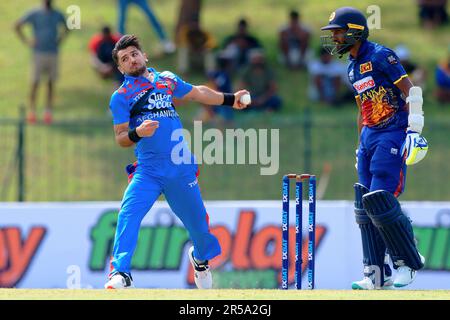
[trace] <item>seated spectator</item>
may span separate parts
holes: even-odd
[[[240,19],[238,23],[236,33],[226,38],[223,45],[223,49],[228,55],[232,57],[232,66],[233,70],[243,67],[247,65],[249,61],[248,55],[251,50],[257,48],[261,48],[259,40],[255,37],[249,34],[248,29],[248,24],[246,19]]]
[[[424,27],[428,29],[433,29],[441,25],[448,23],[448,15],[446,5],[447,7],[447,0],[418,0],[419,10],[419,14],[420,24]]]
[[[446,60],[443,61],[437,66],[435,75],[437,86],[436,92],[436,96],[439,102],[445,104],[450,104],[450,45],[449,47],[448,56]]]
[[[408,48],[404,45],[398,45],[394,50],[398,57],[402,65],[409,76],[413,84],[422,88],[422,90],[425,90],[426,78],[426,73],[425,69],[418,66],[410,60],[410,52]]]
[[[118,69],[112,57],[112,51],[116,43],[120,38],[120,34],[112,34],[111,30],[109,26],[103,26],[101,33],[95,35],[90,39],[89,44],[89,48],[91,57],[91,61],[95,71],[99,74],[101,78],[106,79],[112,79],[118,82],[119,86],[123,80],[123,75]]]
[[[233,92],[231,75],[230,74],[231,58],[227,56],[223,51],[217,55],[216,62],[216,68],[213,70],[207,73],[208,82],[206,85],[208,87],[221,92]],[[234,109],[227,106],[221,106],[203,106],[201,114],[199,120],[207,122],[218,119],[219,121],[232,122],[234,114]]]
[[[289,68],[298,68],[306,66],[310,50],[309,51],[311,33],[310,29],[303,24],[300,20],[299,13],[296,11],[290,11],[290,21],[286,26],[282,27],[279,33],[279,48],[281,52],[280,61]]]
[[[207,72],[213,69],[214,63],[214,57],[213,50],[216,46],[216,40],[211,34],[200,27],[200,23],[198,17],[196,17],[187,24],[180,27],[179,37],[177,46],[178,46],[177,64],[178,72],[182,74],[185,74],[193,70],[200,72]]]
[[[335,59],[322,47],[319,52],[319,58],[312,61],[308,66],[308,71],[310,79],[309,92],[309,98],[313,101],[319,101],[326,104],[335,105],[339,104],[348,98],[354,99],[351,89],[351,85],[347,77],[347,68],[345,64],[340,62]]]
[[[254,49],[250,52],[249,57],[250,61],[248,66],[242,72],[240,88],[246,88],[251,93],[252,101],[249,108],[245,109],[249,111],[264,111],[280,111],[282,104],[282,100],[277,94],[277,87],[273,71],[271,69],[267,63],[262,49]]]

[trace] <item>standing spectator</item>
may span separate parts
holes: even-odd
[[[307,64],[309,52],[311,32],[309,28],[302,23],[301,24],[299,13],[293,9],[289,15],[289,22],[286,26],[282,27],[279,33],[279,47],[281,55],[280,57],[281,62],[289,68],[298,68],[303,67]]]
[[[449,47],[447,59],[443,61],[437,66],[435,76],[437,84],[436,94],[437,98],[440,103],[446,104],[450,103],[450,45]]]
[[[347,69],[346,65],[336,60],[323,48],[319,52],[319,58],[312,61],[308,66],[308,70],[310,78],[309,93],[309,98],[313,101],[318,101],[335,106],[341,102],[341,98],[340,94],[343,89],[348,92],[353,93],[347,87],[350,85],[347,79]],[[351,94],[352,100],[354,96]]]
[[[200,27],[199,16],[195,16],[188,24],[181,26],[179,33],[178,48],[178,73],[185,74],[194,69],[198,71],[207,72],[213,70],[214,60],[213,50],[216,46],[216,39],[208,32]]]
[[[255,110],[279,111],[282,105],[282,100],[277,94],[277,87],[273,71],[271,69],[267,63],[262,49],[254,49],[249,53],[250,63],[244,70],[242,74],[241,83],[242,88],[247,88],[252,94],[251,110]]]
[[[118,69],[112,57],[112,51],[120,38],[120,35],[112,33],[109,26],[103,26],[101,33],[95,35],[90,39],[89,46],[92,64],[96,72],[104,79],[113,79],[118,82],[119,85],[123,82],[123,75]]]
[[[249,61],[249,57],[248,55],[251,50],[257,48],[261,48],[259,40],[248,32],[248,23],[246,19],[240,19],[237,26],[237,31],[235,34],[231,35],[225,39],[223,47],[225,52],[233,58],[233,69],[235,69],[247,65]]]
[[[420,22],[422,26],[428,29],[433,29],[441,25],[448,23],[448,15],[446,7],[447,5],[447,0],[418,0],[419,10],[419,16]]]
[[[119,15],[118,30],[123,36],[126,32],[126,13],[129,5],[132,3],[136,4],[142,10],[155,30],[160,41],[164,52],[169,54],[175,52],[175,46],[167,37],[163,27],[153,12],[147,1],[148,0],[118,0],[119,11]]]
[[[58,75],[58,51],[61,42],[68,32],[64,15],[59,11],[53,8],[51,0],[44,0],[42,7],[31,10],[19,19],[15,24],[15,29],[20,39],[33,50],[33,65],[31,91],[29,101],[30,105],[30,109],[27,116],[27,121],[33,125],[36,121],[36,105],[37,91],[42,74],[47,74],[48,78],[47,83],[48,90],[45,110],[44,115],[44,122],[49,125],[52,121],[53,102],[54,92],[54,84]],[[33,37],[30,39],[25,36],[22,29],[25,24],[31,24],[33,31]],[[62,33],[60,29],[64,30]]]

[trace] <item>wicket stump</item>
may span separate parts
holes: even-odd
[[[295,285],[296,289],[301,289],[302,285],[301,281],[302,275],[302,224],[303,210],[302,206],[303,192],[302,188],[304,180],[309,180],[308,197],[309,206],[308,225],[308,266],[307,270],[308,286],[309,289],[314,289],[315,284],[314,280],[315,276],[314,272],[315,268],[315,238],[316,192],[316,179],[315,175],[307,174],[288,174],[283,176],[282,193],[282,202],[283,206],[282,213],[282,278],[281,289],[288,289],[289,285],[289,199],[290,179],[295,179],[295,206],[296,217],[295,240]]]

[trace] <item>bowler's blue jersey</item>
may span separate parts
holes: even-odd
[[[361,110],[363,125],[375,129],[385,129],[406,128],[408,124],[408,112],[405,101],[400,89],[396,85],[399,81],[408,76],[400,63],[399,59],[395,53],[390,49],[376,43],[368,41],[364,41],[361,45],[356,58],[349,56],[350,62],[348,69],[348,74],[350,82],[352,83],[355,96],[359,96],[361,100]]]
[[[173,97],[181,98],[192,90],[192,85],[185,82],[176,75],[168,71],[158,72],[149,67],[149,72],[153,72],[154,76],[153,82],[142,76],[136,77],[125,75],[125,79],[120,88],[112,94],[110,104],[114,125],[129,122],[129,128],[133,129],[138,126],[145,120],[154,120],[159,121],[159,128],[157,128],[153,136],[143,138],[136,144],[135,153],[139,162],[145,161],[151,159],[169,157],[175,145],[179,144],[182,139],[182,135],[176,135],[178,140],[172,142],[172,133],[178,129],[182,129],[182,124],[172,102]]]

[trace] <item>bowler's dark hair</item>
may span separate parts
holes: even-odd
[[[137,47],[136,48],[140,51],[142,51],[140,46],[139,39],[134,35],[123,35],[115,45],[114,49],[112,51],[112,57],[115,63],[118,65],[118,51],[125,49],[131,46]]]

